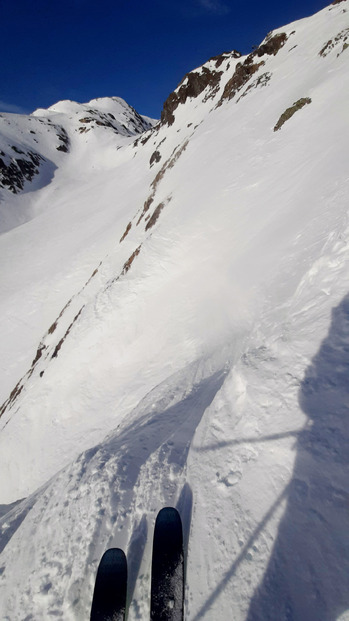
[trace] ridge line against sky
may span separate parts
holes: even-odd
[[[55,6],[45,0],[33,0],[29,7],[27,0],[17,0],[12,3],[0,0],[0,18],[2,26],[2,62],[0,72],[0,112],[29,113],[39,107],[48,107],[60,100],[71,99],[82,103],[98,97],[111,96],[122,97],[139,112],[154,118],[159,118],[163,103],[187,72],[199,66],[217,54],[235,49],[244,54],[249,53],[254,45],[258,45],[269,31],[321,10],[331,3],[321,0],[314,0],[280,3],[275,0],[267,0],[263,3],[252,0],[247,3],[243,0],[178,0],[165,3],[159,0],[142,1],[116,0],[103,0],[97,5],[91,0],[63,0]]]

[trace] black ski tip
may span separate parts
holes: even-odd
[[[179,513],[176,508],[172,507],[163,507],[159,512],[156,519],[156,525],[158,526],[164,523],[174,525],[174,524],[181,525],[181,518]]]
[[[153,541],[152,575],[151,582],[151,621],[183,621],[184,591],[184,564],[182,522],[177,509],[170,507],[165,507],[158,514],[155,525]]]
[[[103,555],[99,565],[99,572],[107,573],[112,572],[112,573],[116,572],[118,574],[121,569],[126,569],[127,562],[125,554],[123,550],[119,548],[109,548]]]
[[[168,557],[175,558],[178,554],[182,553],[183,543],[182,523],[181,518],[177,510],[171,507],[164,507],[158,514],[156,519],[153,542],[153,553],[156,558],[162,558],[164,563],[168,562]]]
[[[127,561],[123,550],[116,548],[111,548],[104,553],[100,562],[97,573],[93,597],[91,612],[90,621],[123,621],[125,617],[126,605],[127,579]]]

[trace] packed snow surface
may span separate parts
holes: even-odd
[[[349,273],[348,72],[349,2],[342,0],[311,17],[271,32],[257,52],[247,58],[225,54],[187,77],[188,96],[174,92],[171,113],[160,125],[139,115],[118,97],[85,103],[61,102],[30,117],[0,115],[7,132],[1,144],[32,148],[29,125],[41,119],[37,150],[50,162],[22,192],[12,196],[5,187],[1,197],[0,277],[2,366],[0,436],[0,616],[4,621],[79,620],[88,619],[97,565],[107,547],[123,547],[129,563],[129,621],[148,619],[152,538],[156,514],[164,505],[176,506],[182,516],[186,546],[186,620],[341,621],[349,620],[349,471]],[[65,128],[70,149],[57,152],[57,127]]]

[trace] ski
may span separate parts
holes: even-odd
[[[127,561],[124,552],[118,548],[111,548],[104,553],[99,565],[96,578],[90,617],[90,621],[125,621],[126,617],[127,572]]]
[[[151,621],[183,621],[184,595],[184,559],[182,525],[181,519],[177,510],[169,506],[160,511],[157,517],[154,532],[151,583],[151,604],[150,617]]]

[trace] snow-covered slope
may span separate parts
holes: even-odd
[[[343,0],[310,17],[274,31],[247,57],[228,52],[188,74],[166,101],[160,123],[137,138],[104,131],[81,133],[82,121],[75,104],[63,102],[38,117],[63,127],[63,116],[70,119],[70,151],[47,184],[31,193],[30,219],[0,237],[3,369],[1,387],[0,450],[2,519],[0,569],[1,617],[8,620],[60,618],[68,621],[88,618],[97,563],[106,547],[124,547],[129,560],[129,619],[146,619],[149,613],[149,582],[152,533],[156,513],[163,505],[176,505],[181,512],[187,543],[186,620],[349,620],[347,586],[349,576],[348,531],[349,297],[348,147],[348,73],[349,3]],[[98,99],[87,106],[108,117],[109,103]]]

